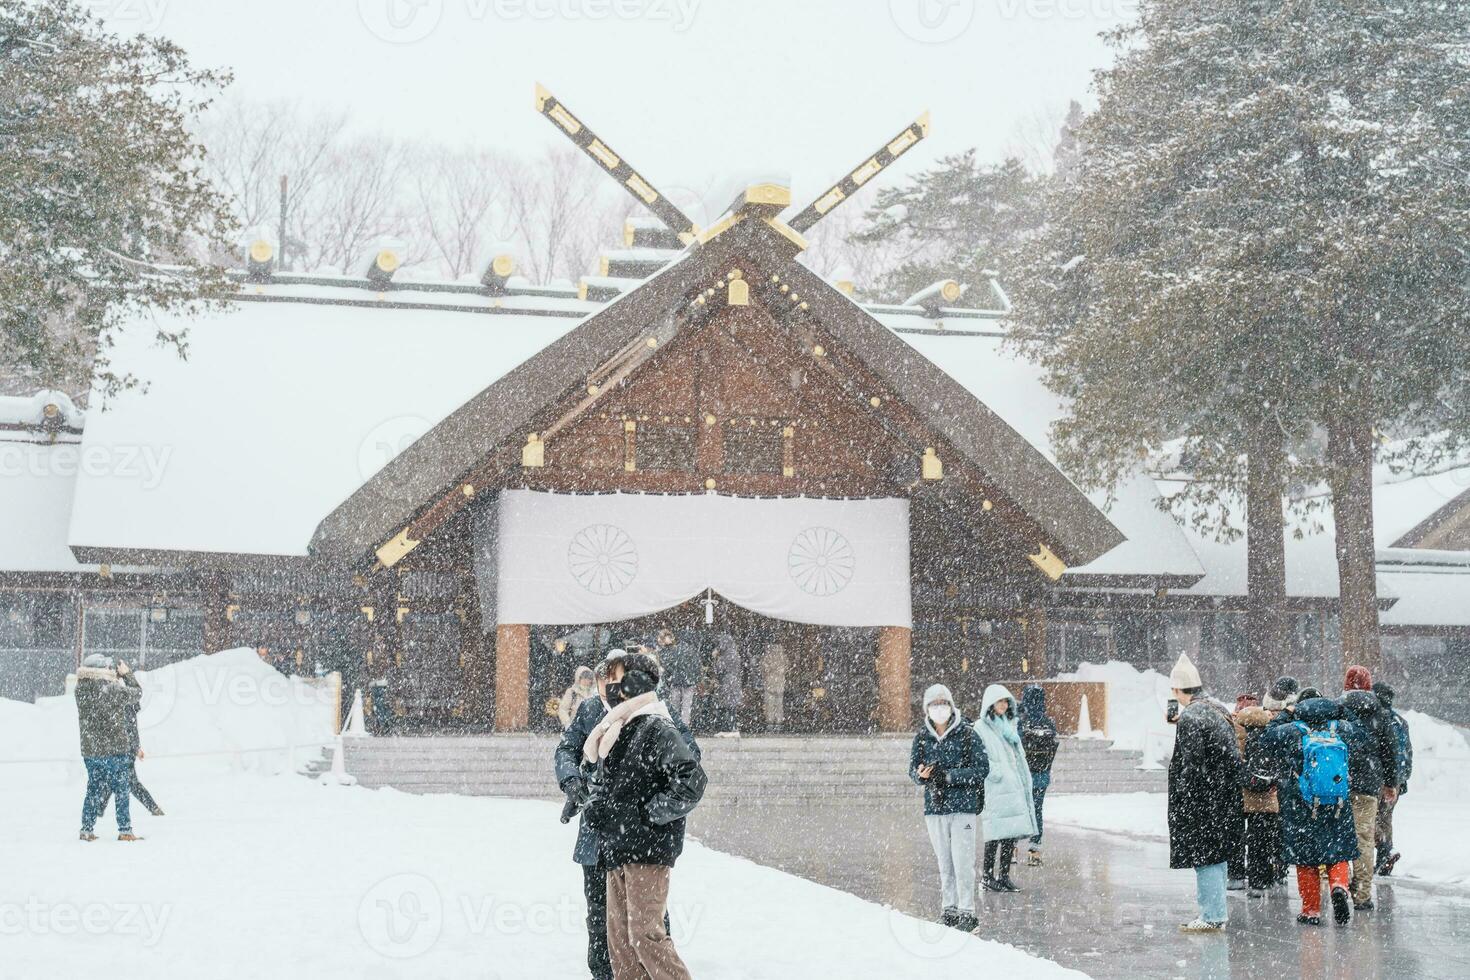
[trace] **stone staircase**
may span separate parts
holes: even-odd
[[[915,801],[919,789],[907,778],[910,736],[759,736],[742,738],[703,738],[700,743],[709,780],[706,801],[725,804],[804,805],[826,804],[871,805]],[[553,780],[552,761],[556,737],[541,735],[468,736],[345,739],[346,769],[365,787],[390,787],[413,793],[448,793],[554,800],[562,798]],[[1052,793],[1163,792],[1166,782],[1164,771],[1140,771],[1138,753],[1112,752],[1107,741],[1063,739],[1053,770]]]

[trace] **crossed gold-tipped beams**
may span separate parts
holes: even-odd
[[[548,90],[538,83],[535,87],[535,108],[616,180],[622,187],[656,216],[686,245],[709,236],[663,194]],[[930,116],[926,111],[800,211],[786,226],[799,235],[814,225],[929,134]],[[754,185],[742,196],[745,204],[775,206],[778,214],[789,202],[789,190],[768,184]],[[776,190],[786,190],[784,200]]]

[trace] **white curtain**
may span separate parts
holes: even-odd
[[[859,627],[911,625],[908,501],[900,499],[743,498],[717,495],[563,494],[513,490],[500,494],[497,601],[499,622],[559,625],[617,621],[651,614],[680,604],[710,588],[729,601],[769,617],[810,624]]]

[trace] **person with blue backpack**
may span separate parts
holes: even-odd
[[[926,688],[923,698],[924,723],[912,742],[909,776],[923,788],[925,823],[940,869],[943,924],[967,932],[977,928],[975,874],[977,830],[985,798],[984,785],[990,766],[980,735],[962,718],[949,688],[939,683]]]
[[[1321,925],[1321,874],[1326,870],[1333,916],[1339,926],[1352,920],[1351,865],[1359,853],[1350,797],[1349,763],[1354,753],[1371,750],[1362,727],[1343,719],[1341,706],[1327,698],[1315,697],[1298,703],[1261,736],[1261,748],[1275,763],[1285,863],[1295,865],[1302,908],[1296,921],[1311,926]]]

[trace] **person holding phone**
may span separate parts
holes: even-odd
[[[989,771],[988,759],[979,734],[962,718],[949,688],[942,684],[930,685],[923,697],[924,720],[912,743],[909,776],[924,789],[924,819],[940,870],[943,924],[967,932],[977,928],[975,870],[977,829],[984,800],[984,784]]]

